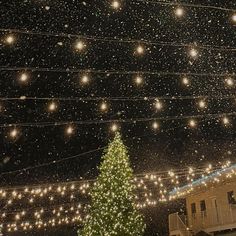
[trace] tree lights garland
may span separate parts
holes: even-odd
[[[10,232],[21,230],[25,231],[35,229],[51,227],[62,224],[62,219],[67,219],[65,224],[74,224],[82,221],[83,218],[86,218],[86,204],[77,203],[75,202],[58,204],[52,203],[58,198],[64,201],[66,199],[75,201],[77,192],[82,192],[82,195],[88,195],[90,188],[93,184],[95,180],[84,180],[65,183],[49,184],[44,184],[36,186],[18,187],[7,188],[0,190],[0,197],[2,202],[4,200],[12,202],[6,205],[0,215],[1,220],[5,229]],[[215,172],[219,173],[230,167],[230,162],[225,162],[227,163],[217,167],[209,166],[196,169],[190,167],[187,169],[171,170],[167,172],[161,171],[154,173],[136,175],[133,181],[136,187],[136,206],[140,209],[156,206],[158,202],[166,202],[173,199],[168,197],[169,191],[173,189],[176,191],[180,189],[180,185],[183,180],[186,183],[190,186],[199,177],[203,178],[208,176]],[[45,201],[43,200],[46,196],[52,204],[49,208],[44,206]],[[25,198],[30,200],[27,204],[31,208],[24,208],[20,202],[24,202]],[[35,207],[31,205],[37,203],[43,201],[43,205]],[[36,221],[28,220],[32,213]],[[74,220],[76,216],[78,220]],[[5,220],[8,224],[4,224]],[[17,206],[22,206],[17,209]],[[38,222],[45,222],[42,224]],[[46,218],[50,215],[49,219]]]

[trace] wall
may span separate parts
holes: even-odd
[[[212,187],[207,190],[200,192],[196,192],[191,195],[187,196],[186,200],[188,219],[188,225],[195,233],[201,230],[207,230],[211,232],[216,229],[220,230],[224,227],[236,228],[236,204],[232,205],[228,203],[228,199],[227,192],[234,191],[235,197],[236,200],[236,181],[231,183],[226,183],[220,186],[214,188]],[[200,201],[205,199],[206,205],[206,216],[202,215],[200,209]],[[196,215],[195,220],[192,216],[191,211],[191,203],[196,203]]]

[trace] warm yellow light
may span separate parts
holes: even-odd
[[[9,44],[9,45],[14,43],[15,41],[15,39],[13,35],[8,35],[5,40],[6,43]]]
[[[116,132],[118,129],[118,125],[116,124],[112,124],[111,126],[111,130],[112,132]]]
[[[204,100],[200,100],[198,104],[199,108],[203,109],[206,108],[206,102]]]
[[[190,57],[195,58],[197,57],[199,53],[197,49],[195,48],[191,48],[189,51],[189,53]]]
[[[107,103],[106,102],[102,102],[100,105],[100,110],[103,112],[107,111],[108,107]]]
[[[189,86],[190,82],[188,78],[187,77],[183,77],[182,80],[183,85]]]
[[[158,98],[155,103],[155,107],[157,110],[161,110],[163,107],[163,106],[160,100]]]
[[[12,138],[16,138],[18,135],[19,131],[15,128],[14,129],[10,131],[10,137]]]
[[[189,126],[192,128],[196,127],[197,123],[194,119],[191,119],[189,122]]]
[[[113,0],[111,4],[112,8],[117,9],[121,8],[120,7],[120,2],[116,0],[114,0],[114,2]]]
[[[138,45],[136,49],[137,54],[139,54],[140,55],[144,53],[144,47],[140,45]]]
[[[154,121],[156,122],[153,122],[152,126],[154,130],[158,129],[159,127],[159,126],[158,122]]]
[[[78,51],[82,51],[86,46],[82,40],[78,40],[80,41],[77,41],[75,45],[75,49]]]
[[[236,22],[236,14],[235,12],[232,16],[232,20],[235,24]]]
[[[182,17],[184,14],[184,9],[181,7],[177,7],[175,10],[175,15],[178,17]]]
[[[227,77],[229,78],[225,78],[227,79],[225,80],[226,84],[228,87],[232,87],[234,85],[234,81],[231,77]]]
[[[84,84],[88,84],[90,79],[88,75],[82,75],[81,79],[81,83]]]
[[[136,85],[141,85],[143,82],[143,78],[141,76],[137,76],[136,75],[135,80]]]
[[[19,81],[23,83],[26,83],[28,81],[29,77],[30,76],[26,73],[22,73],[19,78]]]
[[[223,117],[222,121],[224,125],[227,125],[225,126],[229,125],[230,122],[228,117]]]
[[[71,125],[69,125],[66,129],[66,134],[68,135],[72,135],[74,132],[74,127]]]
[[[51,112],[54,112],[57,108],[57,104],[55,102],[51,102],[48,106],[48,110]]]

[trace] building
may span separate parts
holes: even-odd
[[[223,168],[219,171],[213,173],[181,188],[175,190],[170,193],[170,199],[177,199],[181,198],[185,199],[187,215],[185,216],[176,213],[169,215],[169,236],[181,236],[204,235],[231,236],[236,236],[236,165],[230,166],[232,167]]]

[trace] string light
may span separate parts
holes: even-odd
[[[188,76],[187,78],[186,76],[182,78],[182,81],[183,85],[188,86],[190,85],[190,80],[189,82]]]
[[[68,135],[72,135],[74,132],[74,127],[71,125],[69,125],[66,129],[66,134]]]
[[[12,35],[8,35],[5,40],[6,43],[10,45],[14,43],[15,41],[15,37]]]
[[[195,58],[193,59],[197,58],[198,54],[198,50],[195,48],[191,48],[189,51],[189,55],[193,58]]]
[[[11,130],[10,133],[10,137],[14,139],[17,137],[19,132],[17,128],[15,128]]]
[[[175,9],[175,15],[178,17],[182,17],[184,14],[184,9],[181,7],[179,7]]]
[[[159,99],[156,99],[155,103],[155,107],[157,110],[161,110],[163,107],[163,105]]]
[[[143,82],[143,78],[142,77],[138,75],[138,76],[135,77],[135,82],[137,86],[138,84],[138,86],[142,84]]]
[[[138,45],[136,49],[136,53],[140,55],[144,54],[144,47],[142,45]]]
[[[114,0],[114,2],[113,0],[111,4],[112,8],[117,9],[121,8],[120,7],[120,2],[116,0]]]
[[[27,73],[22,73],[19,78],[19,81],[23,83],[26,83],[28,81],[29,77]]]
[[[227,79],[225,80],[226,84],[228,87],[232,87],[234,85],[234,81],[231,77],[227,77],[229,78],[225,78]]]
[[[230,124],[229,118],[227,117],[223,117],[223,119],[222,120],[224,125],[226,126]]]
[[[232,16],[232,19],[233,23],[236,23],[236,14],[235,12]]]
[[[206,108],[206,102],[204,100],[200,100],[198,103],[199,108],[203,109]]]
[[[50,102],[52,103],[49,103],[48,107],[48,111],[51,112],[52,112],[56,111],[57,107],[57,104],[54,102]]]
[[[189,125],[191,128],[195,128],[197,124],[197,123],[194,119],[190,119],[189,124]]]
[[[85,75],[82,75],[81,79],[81,83],[85,85],[88,84],[90,79],[88,75],[87,74],[83,74]]]
[[[102,112],[106,112],[108,108],[108,106],[106,102],[102,102],[100,105],[100,109]]]
[[[75,45],[75,49],[78,51],[80,51],[84,50],[84,49],[86,46],[82,40],[78,40],[80,41],[77,41]]]
[[[118,129],[118,125],[114,123],[114,124],[111,125],[111,130],[112,132],[116,132]]]
[[[160,127],[159,126],[158,122],[154,121],[156,122],[153,122],[152,126],[154,130],[156,130]]]

